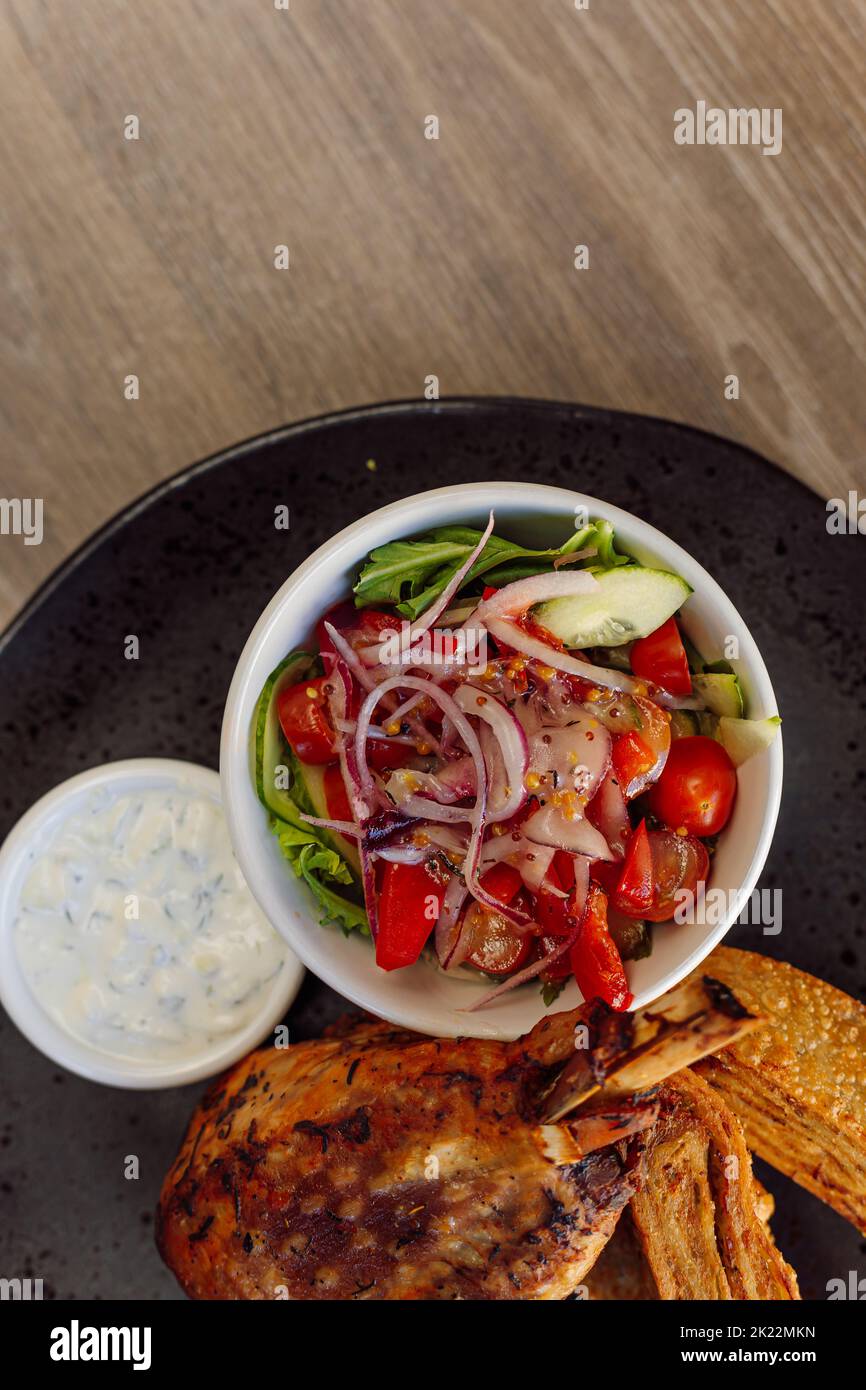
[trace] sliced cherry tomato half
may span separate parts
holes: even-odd
[[[689,835],[679,835],[669,830],[653,830],[648,832],[653,862],[653,900],[651,906],[637,915],[649,921],[666,921],[672,919],[681,893],[698,894],[698,884],[706,882],[709,869],[709,856],[706,848],[700,839]],[[616,906],[624,910],[618,901]]]
[[[500,913],[488,910],[474,901],[468,908],[463,930],[471,933],[471,947],[465,959],[466,963],[491,974],[499,975],[510,974],[523,965],[536,938],[529,932],[521,933]]]
[[[632,671],[639,677],[655,684],[674,694],[687,695],[691,693],[692,683],[688,668],[688,660],[675,618],[671,617],[647,637],[634,641],[630,656]]]
[[[653,814],[666,825],[675,830],[682,828],[695,835],[712,836],[722,830],[730,818],[737,790],[736,769],[725,748],[713,738],[700,735],[694,735],[675,740],[661,775],[649,792],[649,805]]]
[[[337,756],[333,731],[328,714],[327,696],[324,688],[329,677],[319,677],[289,687],[278,696],[278,716],[284,735],[298,758],[306,764],[326,764],[336,760]]]
[[[583,917],[577,939],[569,954],[571,967],[585,1000],[600,998],[615,1011],[626,1011],[633,1002],[621,958],[607,925],[607,899],[605,893],[595,884],[591,884]]]
[[[445,886],[429,872],[425,864],[399,864],[385,862],[378,898],[378,929],[376,941],[376,962],[382,968],[389,971],[407,966],[416,962],[441,912]]]

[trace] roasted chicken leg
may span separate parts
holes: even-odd
[[[563,1299],[576,1289],[604,1246],[637,1186],[644,1131],[657,1120],[656,1086],[665,1075],[748,1031],[757,1022],[711,982],[694,982],[639,1014],[617,1016],[598,1003],[546,1019],[525,1038],[509,1044],[477,1039],[436,1040],[365,1021],[321,1040],[253,1053],[218,1082],[199,1105],[163,1189],[156,1223],[159,1249],[187,1292],[194,1297],[224,1299]]]

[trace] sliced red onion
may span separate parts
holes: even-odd
[[[474,824],[477,817],[477,806],[460,807],[444,804],[422,795],[401,793],[397,803],[400,809],[417,820],[437,822],[449,825],[458,825],[462,823]],[[389,785],[393,785],[393,780]]]
[[[493,637],[527,657],[550,667],[579,677],[589,683],[612,689],[631,693],[638,689],[646,690],[646,683],[639,683],[627,673],[600,667],[579,660],[555,649],[515,624],[495,616],[485,616],[484,625]]]
[[[339,761],[346,791],[353,814],[358,825],[362,826],[372,813],[371,807],[378,799],[375,787],[369,782],[370,803],[365,798],[365,789],[360,779],[352,746],[349,741],[339,730],[339,723],[345,719],[351,700],[351,677],[345,661],[336,659],[327,686],[332,725],[338,733],[337,741]]]
[[[361,829],[356,823],[311,816],[301,812],[300,818],[313,826],[330,830],[349,838],[360,838],[362,833]]]
[[[516,833],[511,835],[491,836],[483,844],[480,868],[481,873],[494,864],[506,861],[519,871],[527,888],[534,893],[541,887],[556,851],[554,848],[537,844]]]
[[[574,854],[586,855],[590,859],[612,861],[614,856],[602,834],[588,821],[583,817],[571,819],[563,814],[558,808],[548,804],[532,814],[524,823],[522,829],[526,837],[536,843],[566,850]]]
[[[501,588],[488,599],[482,601],[474,614],[479,621],[488,627],[488,618],[512,618],[520,616],[533,606],[555,598],[587,594],[598,588],[598,582],[588,570],[570,574],[554,573],[544,573],[514,582]]]
[[[411,823],[408,817],[393,808],[389,803],[388,808],[379,813],[364,826],[364,847],[370,851],[377,851],[407,829]]]
[[[603,836],[616,859],[624,858],[632,830],[626,803],[623,793],[613,769],[609,769],[595,796],[586,808],[587,819],[596,827]]]
[[[529,741],[529,765],[531,771],[544,777],[550,790],[569,790],[591,799],[607,772],[610,762],[612,742],[609,732],[601,723],[590,715],[578,712],[572,707],[570,723],[562,726],[542,727]]]
[[[467,575],[482,553],[493,530],[494,522],[494,514],[491,509],[487,525],[478,543],[437,599],[412,626],[411,633],[412,643],[426,631],[433,626],[441,614],[445,611]]]
[[[453,965],[453,959],[463,932],[464,919],[462,915],[463,904],[469,894],[464,881],[459,875],[453,875],[447,885],[440,914],[436,925],[434,941],[438,959],[444,970]]]
[[[325,621],[324,626],[332,642],[348,668],[365,691],[372,693],[374,689],[381,688],[372,672],[366,668],[354,650],[341,633],[330,622]],[[432,749],[438,750],[439,746],[438,741],[420,720],[413,718],[408,721],[410,726],[419,738],[428,743]],[[385,707],[391,712],[395,707],[395,698],[392,693]],[[350,707],[350,702],[347,698],[346,710]]]
[[[340,767],[351,809],[359,826],[363,827],[371,812],[362,792],[353,747],[341,732],[337,738]],[[336,731],[338,720],[346,718],[350,704],[352,691],[351,676],[346,662],[339,658],[333,660],[327,686],[332,721]],[[372,938],[376,941],[378,930],[378,904],[374,871],[370,856],[361,837],[358,849],[365,906]],[[373,787],[373,791],[378,796],[377,788]]]
[[[416,748],[417,740],[407,735],[390,735],[380,726],[371,724],[367,732],[367,737],[374,740],[385,741],[402,746]],[[347,733],[353,737],[356,729],[356,721],[349,719],[338,720],[337,726],[341,732]]]
[[[401,809],[421,798],[427,798],[440,805],[449,805],[466,797],[476,795],[475,771],[471,758],[467,757],[445,767],[435,774],[411,769],[395,769],[387,784],[388,794]],[[469,808],[458,819],[470,819],[475,807]]]
[[[562,957],[575,944],[580,932],[585,911],[589,885],[589,861],[585,860],[583,864],[575,860],[576,878],[574,892],[573,909],[575,925],[571,933],[560,942],[549,954],[520,971],[480,997],[463,1011],[474,1012],[515,988],[535,978]]]
[[[501,769],[501,776],[491,778],[491,792],[487,817],[488,823],[508,820],[524,803],[528,795],[524,781],[528,766],[528,749],[526,736],[520,723],[509,708],[487,692],[470,684],[464,684],[455,691],[454,700],[465,713],[476,716],[489,726],[498,747],[499,756],[495,764],[495,769]]]
[[[498,911],[516,924],[522,925],[530,920],[527,913],[510,906],[505,907],[485,891],[478,878],[478,867],[487,807],[487,772],[477,735],[455,699],[434,683],[417,677],[402,675],[386,680],[366,697],[359,712],[355,740],[355,754],[366,769],[365,750],[366,730],[376,705],[386,694],[398,689],[417,690],[435,700],[454,724],[474,764],[477,789],[475,806],[462,816],[473,827],[464,865],[466,886],[474,897],[492,910]],[[410,795],[403,803],[403,809],[424,819],[455,820],[461,816],[460,808],[439,806]]]
[[[591,546],[577,551],[558,556],[553,561],[554,570],[557,570],[588,558],[596,556],[598,552],[596,547]]]
[[[448,799],[461,799],[468,796],[475,796],[477,791],[477,784],[474,766],[471,757],[462,757],[447,763],[436,772],[435,778],[450,794]]]
[[[431,852],[429,846],[423,846],[412,844],[393,844],[377,848],[374,852],[377,858],[393,863],[406,864],[419,864],[430,858]]]

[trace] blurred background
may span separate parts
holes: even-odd
[[[673,417],[750,443],[828,497],[866,486],[866,409],[863,386],[866,89],[862,80],[866,11],[859,0],[587,0],[378,0],[0,0],[0,100],[2,104],[0,364],[0,497],[43,497],[45,534],[40,546],[0,535],[0,626],[6,623],[49,572],[99,524],[159,480],[212,451],[287,421],[380,398],[420,397],[434,375],[442,395],[485,393],[556,397]],[[696,104],[783,108],[783,148],[774,158],[753,147],[677,146],[674,111]],[[575,246],[588,247],[588,269],[575,269]],[[726,399],[725,379],[737,375],[739,399]]]

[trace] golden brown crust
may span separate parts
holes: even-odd
[[[342,1036],[253,1053],[218,1081],[197,1109],[160,1197],[156,1237],[164,1258],[191,1297],[215,1299],[561,1299],[574,1290],[596,1259],[636,1185],[639,1140],[608,1147],[565,1167],[546,1159],[525,1114],[540,1068],[516,1047],[482,1040],[438,1040],[367,1025]]]
[[[749,952],[720,946],[703,964],[699,973],[714,975],[728,985],[750,1010],[768,1019],[767,1026],[698,1065],[697,1070],[721,1094],[742,1123],[750,1149],[826,1202],[866,1234],[866,1007],[835,988],[789,965]]]
[[[682,1071],[665,1087],[670,1105],[649,1146],[642,1187],[632,1203],[632,1217],[661,1299],[737,1300],[742,1299],[783,1300],[799,1297],[795,1274],[779,1254],[763,1217],[767,1202],[752,1177],[750,1156],[738,1121],[706,1083],[690,1071]]]

